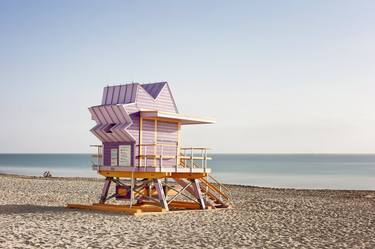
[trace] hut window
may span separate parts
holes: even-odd
[[[109,124],[107,127],[105,127],[104,131],[107,133],[112,133],[111,128],[112,128],[117,124],[114,123]]]

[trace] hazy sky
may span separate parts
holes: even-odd
[[[284,153],[375,153],[375,1],[154,1],[0,1],[0,152],[89,152],[89,145],[99,142],[88,130],[94,125],[86,108],[100,103],[103,87],[108,84],[168,81],[181,112],[216,117],[217,125],[183,127],[183,141],[185,145],[208,145],[216,152]]]

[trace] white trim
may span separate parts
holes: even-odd
[[[174,120],[179,121],[183,124],[211,124],[215,123],[215,120],[208,118],[196,117],[188,115],[182,114],[177,113],[163,112],[152,110],[140,110],[141,116],[144,118],[161,118]]]
[[[169,167],[161,167],[163,168],[157,167],[148,166],[146,167],[142,167],[134,166],[136,167],[116,166],[99,166],[94,169],[95,170],[102,171],[123,172],[166,172],[187,173],[211,173],[211,169],[209,168],[204,169],[202,168],[191,168],[193,169],[182,167],[177,167],[177,171],[175,166]]]

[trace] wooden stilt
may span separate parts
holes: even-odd
[[[201,208],[202,209],[206,209],[205,201],[204,201],[202,193],[200,187],[199,180],[197,179],[193,179],[192,182],[193,182],[192,187],[193,185],[194,194],[198,201]]]
[[[165,195],[162,185],[161,180],[159,179],[154,179],[154,184],[158,194],[158,196],[160,203],[161,207],[165,209],[166,211],[170,211],[169,210]]]
[[[113,178],[114,177],[106,177],[106,178],[102,191],[99,203],[104,204],[107,198],[110,185]]]

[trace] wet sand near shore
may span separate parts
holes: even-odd
[[[98,200],[103,182],[103,180],[83,178],[47,178],[0,175],[0,248],[375,248],[375,191],[304,190],[263,188],[244,186],[230,186],[236,207],[233,209],[184,212],[172,212],[158,215],[136,216],[69,209],[65,207],[67,203],[90,204]]]

